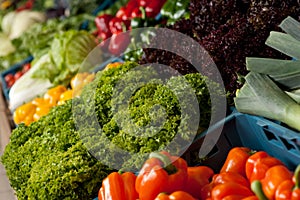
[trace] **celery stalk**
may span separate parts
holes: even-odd
[[[291,127],[296,129],[300,131],[300,105],[298,104],[276,85],[267,75],[253,72],[250,72],[245,78],[248,85],[251,88],[252,92],[250,95],[244,94],[243,95],[239,94],[235,99],[235,106],[239,112],[244,112],[250,114],[257,115],[276,120],[280,121],[286,124]]]

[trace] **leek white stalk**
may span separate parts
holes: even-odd
[[[296,129],[300,131],[300,105],[296,102],[277,86],[267,75],[253,72],[250,72],[245,78],[248,85],[252,92],[248,95],[244,93],[239,93],[235,99],[235,105],[238,111],[250,114],[257,115],[276,120],[280,121],[286,124],[291,127]]]

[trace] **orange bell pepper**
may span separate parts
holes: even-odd
[[[246,175],[248,179],[250,182],[251,183],[256,180],[260,180],[264,178],[266,173],[270,167],[278,165],[283,165],[283,163],[279,160],[269,155],[265,152],[264,151],[260,151],[255,153],[249,157],[246,163]]]
[[[245,197],[242,195],[231,195],[227,196],[221,200],[259,200],[258,197],[254,196]]]
[[[186,192],[182,191],[176,191],[169,195],[166,193],[161,193],[153,200],[196,200],[192,195]]]
[[[282,182],[278,187],[275,194],[275,200],[299,200],[300,198],[300,166],[299,164],[294,173],[293,179],[289,179],[285,181]]]
[[[253,194],[250,188],[247,187],[234,182],[227,182],[225,183],[216,185],[212,190],[211,195],[212,200],[222,200],[227,197],[234,195],[242,197],[240,199],[251,196],[253,196]]]
[[[263,193],[267,199],[272,200],[276,199],[275,198],[275,193],[281,183],[287,180],[292,179],[293,176],[291,172],[285,166],[281,165],[277,165],[268,169],[266,173],[264,178],[260,181],[259,180],[253,181],[251,185],[256,182],[261,182],[261,188],[262,192],[258,190],[254,190],[255,194],[257,194],[259,197],[258,192]]]
[[[217,185],[217,184],[221,184],[229,182],[234,182],[247,187],[250,188],[250,185],[248,180],[244,177],[238,173],[232,172],[222,172],[222,173],[214,175],[213,180],[214,184]]]
[[[228,154],[224,164],[221,169],[220,172],[227,172],[229,171],[238,173],[246,177],[245,165],[247,160],[251,154],[251,149],[250,149],[246,147],[235,147],[231,149]]]
[[[217,189],[214,188],[219,188],[217,192],[220,192],[225,195],[221,197],[224,198],[233,198],[234,195],[235,196],[239,196],[246,197],[250,196],[249,193],[253,195],[253,194],[250,189],[250,185],[248,181],[245,177],[238,173],[228,171],[230,172],[223,172],[219,174],[215,174],[212,179],[211,183],[208,184],[201,189],[201,198],[199,199],[206,199],[210,197],[214,200],[216,198],[220,198],[213,195],[213,191]],[[243,194],[232,192],[229,191],[234,191],[234,189],[232,189],[230,184],[229,185],[227,183],[233,183],[236,185],[241,185],[239,186],[235,186],[237,191],[240,186],[244,186],[241,188],[245,190],[247,190],[244,188],[247,188],[248,193]],[[217,185],[228,185],[228,188],[228,189],[222,187]],[[223,188],[222,191],[220,188]],[[232,196],[232,197],[230,197],[228,196]],[[225,192],[230,192],[228,193]]]
[[[199,199],[201,198],[201,194],[200,191],[202,187],[210,183],[210,178],[214,175],[214,171],[210,168],[206,166],[196,166],[194,167],[188,167],[187,172],[188,170],[188,176],[187,183],[186,183],[184,191],[185,191],[190,194],[194,197]]]
[[[135,187],[136,175],[131,172],[126,172],[122,174],[120,174],[117,172],[113,172],[107,176],[102,182],[102,186],[99,190],[98,195],[98,199],[101,200],[121,200],[119,199],[126,200],[134,200],[138,199],[138,194],[136,190],[135,191]]]
[[[145,161],[145,162],[138,175],[136,181],[136,189],[139,194],[139,200],[152,200],[156,198],[158,194],[163,193],[161,192],[171,193],[176,191],[183,190],[187,181],[188,177],[187,168],[187,164],[185,160],[179,157],[173,156],[166,152],[159,153],[151,153],[149,159]]]

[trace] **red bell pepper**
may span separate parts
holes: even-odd
[[[266,197],[270,200],[274,200],[275,198],[275,193],[279,185],[283,182],[287,180],[292,179],[293,176],[291,172],[285,166],[281,165],[277,165],[268,169],[265,175],[264,179],[261,180],[262,188],[263,191]]]
[[[294,173],[293,179],[289,179],[281,183],[278,187],[275,194],[275,200],[299,200],[300,198],[300,164],[296,169]]]
[[[154,18],[159,14],[162,7],[166,1],[167,0],[154,0],[152,1],[148,3],[147,2],[145,7],[146,15],[147,17]]]
[[[124,6],[122,7],[120,7],[120,8],[117,12],[115,16],[115,17],[119,18],[123,20],[128,20],[129,16],[127,16],[126,9],[126,7]]]
[[[194,167],[188,167],[188,178],[184,191],[188,192],[190,194],[194,197],[198,199],[202,198],[201,197],[201,193],[200,192],[201,188],[208,184],[209,184],[210,180],[214,173],[212,169],[206,166],[196,166]]]
[[[25,10],[31,10],[34,4],[34,0],[29,0],[27,1],[21,6],[16,9],[16,12],[19,12]]]
[[[273,166],[279,165],[283,165],[283,163],[279,160],[269,155],[265,152],[264,151],[260,151],[255,153],[249,157],[246,163],[246,175],[248,179],[250,182],[251,183],[256,180],[260,180],[263,179],[268,169],[272,167]]]
[[[117,172],[113,172],[107,176],[102,182],[102,186],[99,190],[98,195],[98,199],[101,200],[113,200],[117,199],[128,200],[134,200],[138,199],[138,194],[135,188],[136,175],[131,172],[126,172],[122,174],[120,174]]]
[[[227,183],[235,183],[237,185],[244,186],[241,188],[247,188],[250,192],[251,194],[250,185],[247,179],[238,173],[229,171],[230,172],[223,172],[219,174],[215,174],[212,179],[211,183],[208,184],[203,187],[200,192],[201,194],[201,198],[199,199],[205,199],[210,198],[214,199],[215,198],[212,194],[216,187],[220,189],[220,186],[217,185],[228,185]],[[228,197],[226,196],[239,195],[239,196],[242,194],[236,193],[232,193],[230,194],[224,194],[223,198]],[[244,197],[246,197],[250,196],[249,193],[247,193],[242,195]],[[229,191],[231,186],[230,184],[229,184]],[[239,188],[238,186],[236,187]],[[222,190],[217,190],[220,191]]]
[[[109,23],[114,17],[114,16],[107,14],[102,14],[104,15],[97,16],[94,21],[95,21],[96,26],[98,30],[98,36],[103,40],[105,40],[109,38],[112,34],[109,27]]]
[[[213,180],[214,184],[221,184],[229,182],[234,182],[247,187],[250,188],[250,185],[248,180],[244,177],[238,173],[232,172],[228,171],[230,172],[223,172],[219,174],[214,175]]]
[[[108,48],[108,49],[111,54],[119,56],[120,55],[123,53],[124,53],[130,42],[130,36],[128,32],[124,32],[126,33],[113,34],[109,41]],[[107,43],[106,41],[105,43]]]
[[[116,14],[116,17],[121,19],[125,21],[130,20],[131,18],[132,12],[137,8],[139,8],[139,4],[138,0],[130,0],[127,4],[119,9]]]
[[[229,171],[238,173],[245,177],[246,177],[245,165],[247,161],[247,160],[251,154],[251,149],[250,149],[246,147],[235,147],[230,150],[228,154],[224,164],[221,169],[220,172],[227,172]]]
[[[255,196],[251,196],[245,197],[242,195],[231,195],[227,196],[221,200],[260,200]]]
[[[215,185],[214,182],[210,182],[210,183],[204,186],[200,189],[200,194],[201,198],[199,199],[203,199],[207,200],[211,198],[211,192]]]
[[[188,178],[187,168],[187,164],[185,160],[179,157],[173,156],[165,152],[159,153],[151,153],[149,159],[145,162],[138,175],[136,181],[136,189],[139,194],[139,200],[152,200],[156,198],[158,194],[163,193],[161,192],[171,193],[176,191],[183,190]]]
[[[216,185],[212,190],[211,194],[211,198],[214,200],[222,200],[228,196],[237,195],[241,197],[240,199],[251,196],[253,196],[253,194],[251,190],[247,187],[234,182],[227,182],[225,183]]]
[[[196,200],[193,196],[186,192],[182,191],[176,191],[169,195],[166,193],[161,193],[154,199],[157,200]]]
[[[115,17],[113,18],[109,21],[109,29],[112,34],[121,33],[119,32],[124,32],[129,29],[130,23],[130,21],[128,20],[122,20],[121,18]]]

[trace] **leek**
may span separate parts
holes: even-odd
[[[287,55],[297,59],[300,60],[300,53],[299,48],[300,50],[300,44],[299,40],[295,39],[295,38],[288,34],[274,31],[271,31],[271,32],[265,43],[269,46]]]
[[[242,88],[238,90],[234,99],[236,109],[240,112],[264,117],[275,120],[280,121],[293,128],[300,131],[300,23],[290,17],[288,17],[281,22],[280,26],[286,33],[271,31],[269,36],[266,41],[266,45],[278,50],[283,53],[297,60],[284,60],[268,58],[246,57],[246,68],[250,71],[245,78],[245,82]]]
[[[282,30],[296,39],[300,41],[300,23],[296,20],[289,16],[281,22],[279,26]]]
[[[263,74],[254,72],[250,72],[245,78],[248,86],[252,92],[248,94],[239,92],[237,96],[234,100],[236,108],[239,112],[262,116],[271,119],[283,122],[289,126],[296,129],[300,131],[300,105],[296,102],[288,95],[283,91],[270,79],[268,75]]]
[[[300,104],[300,89],[296,89],[298,90],[288,91],[285,92],[295,101],[299,104]]]
[[[266,74],[270,76],[275,82],[282,86],[287,90],[291,90],[295,89],[300,88],[300,61],[284,60],[265,58],[257,58],[253,57],[255,58],[246,58],[246,65],[248,70],[254,72]]]

